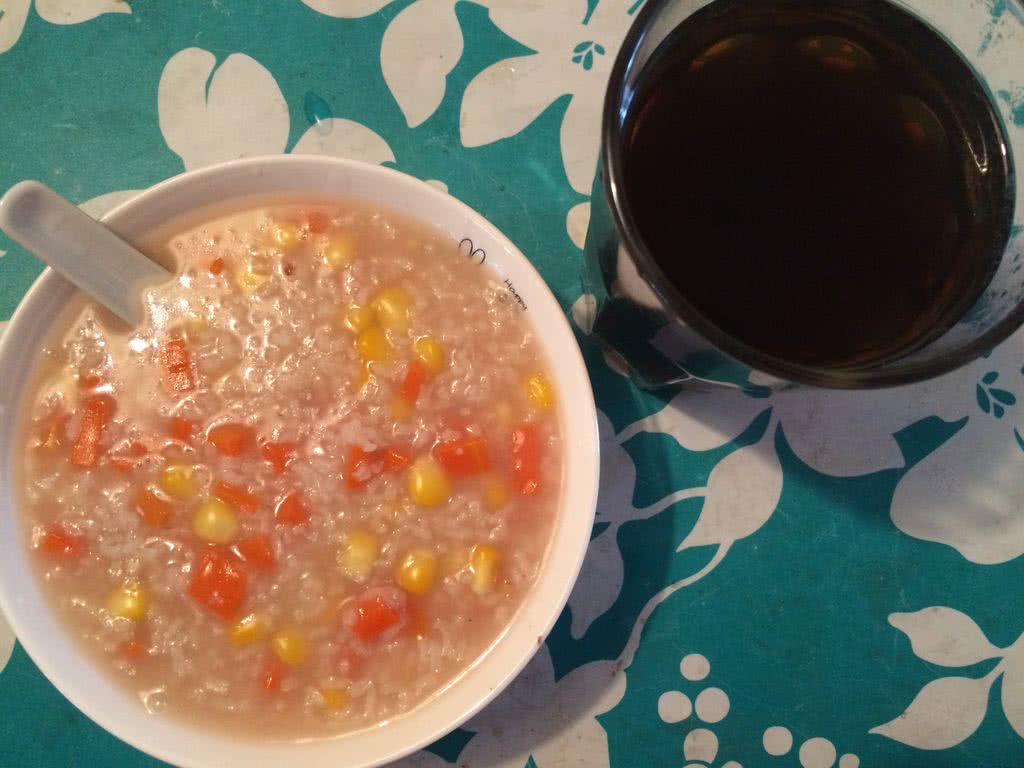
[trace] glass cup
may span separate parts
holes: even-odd
[[[700,314],[666,276],[640,237],[623,181],[623,162],[637,84],[662,41],[692,14],[724,0],[649,0],[627,34],[611,73],[604,106],[601,157],[593,191],[591,220],[585,247],[583,287],[591,297],[593,333],[641,385],[651,388],[685,382],[730,385],[756,394],[797,384],[846,389],[886,387],[910,383],[946,373],[988,352],[1024,323],[1024,270],[1020,269],[1024,240],[1024,196],[1013,170],[1015,157],[1024,157],[1024,82],[1019,75],[1024,62],[1024,10],[1013,3],[953,3],[948,0],[843,0],[853,10],[881,5],[890,13],[899,8],[938,32],[975,71],[992,108],[1001,118],[1005,140],[993,143],[980,134],[968,137],[977,163],[1002,163],[1011,186],[997,199],[983,190],[974,197],[978,215],[991,215],[984,206],[1001,206],[1002,221],[1013,218],[1009,238],[988,285],[972,307],[946,332],[904,355],[853,369],[839,369],[796,363],[771,356],[736,339]],[[770,9],[807,4],[812,0],[748,0]]]

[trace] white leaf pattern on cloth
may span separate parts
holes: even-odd
[[[186,168],[190,170],[217,162],[244,157],[284,152],[289,131],[289,116],[284,98],[274,78],[268,70],[249,56],[236,53],[229,55],[215,71],[216,57],[208,51],[197,48],[188,48],[174,55],[163,69],[158,91],[160,128],[169,147],[180,156]]]
[[[894,613],[889,616],[889,623],[909,637],[913,651],[917,657],[934,664],[947,667],[964,667],[1003,655],[1002,651],[991,644],[983,632],[972,619],[960,611],[948,607],[932,606],[913,613]]]
[[[292,150],[292,154],[304,154],[327,155],[356,159],[375,164],[395,161],[391,148],[383,138],[362,124],[345,119],[331,118],[320,122],[306,131]]]
[[[566,94],[571,96],[560,131],[560,142],[566,177],[577,192],[589,195],[596,167],[600,141],[601,105],[611,67],[631,20],[628,3],[599,2],[588,20],[586,0],[540,3],[535,0],[491,0],[487,3],[493,23],[509,36],[537,53],[502,60],[488,67],[469,83],[463,97],[460,120],[460,128],[463,144],[469,147],[490,143],[519,133],[537,118],[553,101]]]
[[[13,47],[20,38],[31,6],[31,0],[0,0],[0,53],[5,52]]]
[[[951,748],[958,745],[974,734],[985,718],[989,693],[996,674],[991,673],[983,678],[951,677],[940,678],[925,685],[902,714],[888,723],[871,729],[870,733],[881,735],[922,750],[938,750]]]
[[[632,503],[636,481],[636,470],[632,459],[622,446],[620,437],[615,435],[614,428],[606,415],[598,409],[601,465],[598,505],[595,519],[598,524],[607,524],[607,528],[591,541],[581,572],[568,603],[572,613],[571,634],[576,639],[582,638],[594,620],[609,610],[618,598],[624,582],[624,566],[617,542],[617,535],[622,523],[654,516],[678,501],[703,495],[704,489],[687,489],[669,495],[647,507],[639,508]]]
[[[774,448],[775,430],[770,427],[758,443],[737,450],[718,463],[709,475],[704,504],[698,521],[679,547],[680,551],[687,548],[713,544],[728,547],[734,542],[757,532],[770,518],[779,502],[782,489],[782,470]]]
[[[337,18],[360,18],[374,14],[389,4],[393,0],[301,0],[305,5],[321,14]]]
[[[1024,739],[1024,643],[1020,640],[1008,654],[1001,683],[1001,701],[1005,716],[1010,724],[1018,735]]]
[[[0,673],[5,668],[13,651],[16,640],[15,635],[2,613],[0,616]],[[1,334],[3,329],[0,329]]]
[[[446,78],[458,62],[463,52],[463,36],[455,11],[455,0],[420,0],[402,10],[386,28],[381,45],[381,65],[384,79],[402,111],[410,127],[415,127],[430,117],[442,102],[446,87]]]
[[[129,4],[121,0],[36,0],[35,8],[40,17],[53,24],[76,24],[91,20],[102,14],[111,13],[131,14],[131,8]]]

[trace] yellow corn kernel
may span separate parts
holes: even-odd
[[[218,498],[212,497],[200,504],[193,517],[193,531],[197,536],[205,541],[216,544],[227,544],[233,541],[237,536],[240,528],[235,510],[230,505]]]
[[[391,354],[391,345],[384,330],[376,325],[360,332],[357,341],[357,346],[360,354],[365,361],[385,361],[389,359]]]
[[[346,542],[339,550],[337,556],[338,563],[347,577],[359,583],[363,583],[369,578],[380,551],[379,541],[373,534],[364,530],[356,530],[349,534]]]
[[[513,417],[513,411],[511,405],[506,401],[498,401],[495,406],[495,416],[499,426],[504,428],[511,425]]]
[[[485,503],[490,510],[495,511],[501,509],[508,501],[509,497],[507,489],[503,481],[496,476],[488,476],[484,481],[484,499]]]
[[[339,710],[346,706],[349,700],[348,692],[343,689],[335,687],[322,687],[319,692],[325,708],[332,710]]]
[[[528,400],[536,407],[542,409],[549,409],[554,403],[554,392],[550,383],[546,377],[540,374],[536,374],[527,378],[524,385]]]
[[[355,333],[359,333],[367,329],[373,324],[374,318],[373,311],[368,308],[352,305],[344,311],[341,321],[345,328]]]
[[[160,478],[160,486],[169,496],[180,498],[187,498],[195,495],[197,491],[197,484],[192,466],[180,464],[169,464],[162,472]]]
[[[392,399],[391,406],[391,413],[393,420],[401,422],[406,421],[411,417],[413,409],[412,405],[404,398],[400,396],[396,396]]]
[[[381,325],[389,330],[404,331],[408,328],[410,300],[408,293],[400,288],[388,288],[380,291],[371,299],[370,306],[374,311]]]
[[[472,575],[471,588],[476,594],[484,594],[490,592],[495,586],[500,558],[500,554],[496,548],[490,545],[479,545],[474,548],[471,558]]]
[[[292,666],[298,666],[305,661],[308,650],[307,640],[301,630],[294,626],[288,626],[273,634],[270,643],[273,653],[285,664]]]
[[[441,561],[442,573],[446,576],[452,576],[457,574],[467,568],[470,562],[471,554],[470,550],[464,547],[454,549],[445,553]]]
[[[445,361],[444,351],[442,346],[438,340],[429,336],[424,336],[416,340],[414,344],[414,351],[416,355],[424,364],[431,373],[436,374],[444,367]]]
[[[327,265],[335,269],[339,269],[345,267],[353,260],[355,253],[355,243],[353,237],[347,233],[342,233],[332,238],[324,249],[322,256]]]
[[[413,594],[424,594],[432,588],[437,574],[437,558],[432,550],[425,548],[416,548],[409,552],[398,564],[396,568],[396,581],[401,588]]]
[[[423,456],[415,461],[409,471],[408,477],[409,493],[415,503],[422,506],[436,506],[447,502],[450,496],[450,484],[447,476],[442,467],[433,459],[429,456]]]
[[[230,641],[237,646],[248,645],[263,640],[269,631],[271,623],[270,619],[265,613],[255,612],[244,617],[235,624],[230,631]]]
[[[283,249],[288,249],[293,247],[299,242],[301,234],[299,229],[295,224],[285,222],[275,224],[271,230],[271,234],[274,242]]]
[[[237,286],[246,294],[252,294],[262,286],[269,278],[269,273],[254,270],[250,264],[235,271],[234,276],[234,280]]]
[[[107,601],[107,608],[110,613],[119,617],[136,621],[140,620],[145,617],[148,601],[148,597],[143,587],[137,582],[127,582],[110,594]]]

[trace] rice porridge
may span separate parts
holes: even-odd
[[[41,358],[37,383],[26,411],[22,474],[25,534],[49,599],[70,632],[133,691],[146,709],[264,738],[304,738],[330,735],[382,723],[421,703],[465,671],[508,627],[538,571],[548,546],[559,499],[563,455],[554,392],[527,313],[507,286],[444,234],[392,212],[354,203],[287,203],[192,219],[154,236],[143,249],[175,264],[178,278],[146,293],[147,321],[127,331],[90,304],[73,308]]]

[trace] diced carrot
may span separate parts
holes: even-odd
[[[399,447],[393,446],[384,450],[384,457],[383,468],[384,472],[393,474],[401,471],[410,465],[412,459],[412,455],[407,449]]]
[[[71,464],[82,467],[90,467],[96,464],[100,450],[100,440],[115,411],[116,404],[114,399],[110,395],[100,394],[90,396],[85,400],[79,433],[72,448],[71,457]]]
[[[427,366],[418,358],[409,363],[399,389],[399,394],[401,398],[410,404],[414,404],[418,398],[422,387],[427,377],[428,371]]]
[[[274,657],[268,657],[261,669],[259,679],[260,687],[268,694],[274,694],[280,691],[281,682],[286,670],[283,664]]]
[[[540,461],[541,443],[538,429],[535,424],[527,423],[519,426],[512,431],[512,480],[514,488],[522,495],[533,495],[537,493],[540,487],[541,477],[541,465]]]
[[[290,442],[265,442],[261,448],[262,457],[271,464],[277,474],[283,474],[294,457],[296,445]]]
[[[210,262],[209,270],[210,274],[216,276],[220,275],[223,271],[225,266],[223,258],[217,257]]]
[[[208,610],[225,621],[232,619],[238,612],[244,600],[247,586],[247,575],[241,563],[227,550],[219,548],[209,548],[204,551],[200,559],[193,567],[193,574],[188,590],[189,595]]]
[[[481,473],[489,469],[491,465],[489,449],[487,441],[482,435],[471,435],[459,439],[438,444],[436,450],[437,458],[446,471],[454,475],[473,475]]]
[[[147,489],[140,493],[136,500],[136,511],[146,524],[155,527],[163,527],[173,514],[173,508],[171,504],[151,490]]]
[[[39,548],[48,555],[59,557],[77,558],[86,554],[88,550],[87,539],[83,536],[71,533],[61,524],[57,523],[48,527],[40,541]]]
[[[170,436],[175,440],[181,442],[188,442],[191,438],[195,428],[195,423],[191,420],[181,417],[172,417],[170,424]]]
[[[212,495],[232,505],[240,511],[251,513],[256,512],[259,507],[259,499],[254,494],[239,486],[222,481],[217,481],[212,488]]]
[[[360,600],[356,606],[355,620],[352,626],[353,633],[362,640],[367,641],[373,640],[379,637],[388,630],[397,625],[401,619],[401,614],[398,609],[389,602],[379,593]]]
[[[207,433],[208,441],[213,444],[220,454],[230,457],[237,457],[250,448],[255,440],[253,430],[245,425],[230,422],[217,425],[209,429]]]
[[[306,224],[310,232],[316,234],[321,234],[328,228],[330,221],[329,217],[324,212],[314,211],[308,214],[306,218]]]
[[[308,521],[310,516],[308,511],[303,504],[300,493],[294,492],[284,497],[278,504],[275,513],[275,519],[278,524],[291,525],[299,525]]]
[[[192,364],[191,354],[184,339],[175,337],[167,340],[159,350],[159,355],[162,372],[162,382],[165,392],[170,395],[176,395],[190,391],[195,388],[195,381]]]
[[[94,389],[102,385],[103,381],[102,377],[95,373],[87,373],[79,379],[79,386],[83,389]]]
[[[239,542],[235,547],[237,554],[247,563],[256,568],[264,570],[272,570],[276,564],[276,560],[271,539],[267,534],[255,534]]]
[[[148,449],[145,444],[138,441],[132,441],[128,447],[127,451],[111,457],[110,462],[113,467],[119,471],[126,473],[134,469],[140,459],[144,456],[148,454]]]
[[[384,464],[384,458],[378,450],[368,452],[357,445],[349,449],[345,470],[345,476],[346,486],[351,489],[360,489],[364,487],[373,479],[382,473]]]

